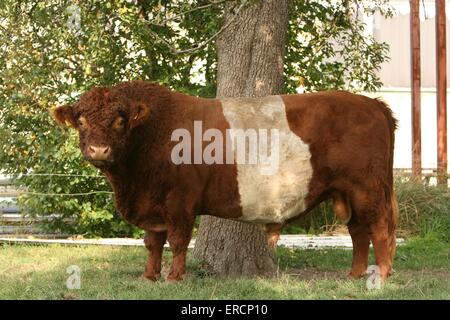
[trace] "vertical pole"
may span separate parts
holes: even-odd
[[[437,156],[438,170],[438,183],[447,185],[447,171],[448,161],[447,138],[447,97],[446,52],[446,23],[445,0],[436,0],[436,50],[437,72],[437,126],[438,130],[437,139],[437,148],[438,152]]]
[[[411,52],[411,116],[412,138],[412,169],[413,175],[417,180],[421,179],[422,168],[421,153],[421,91],[421,70],[420,47],[420,18],[419,14],[420,0],[410,0],[410,29],[411,38],[410,36]]]

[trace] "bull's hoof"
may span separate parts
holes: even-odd
[[[159,280],[161,276],[161,274],[149,274],[143,273],[140,278],[143,280],[155,282]]]
[[[354,279],[358,279],[364,277],[366,274],[367,270],[366,269],[362,271],[360,270],[352,270],[348,273],[348,277]]]
[[[183,275],[168,275],[167,279],[166,277],[166,282],[169,283],[173,283],[181,281],[185,278],[184,277]]]
[[[390,277],[392,273],[389,271],[388,272],[382,273],[380,276],[382,281],[384,282]]]

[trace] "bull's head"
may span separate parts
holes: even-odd
[[[125,155],[127,143],[134,128],[145,122],[149,115],[149,109],[144,102],[136,101],[136,97],[131,98],[124,95],[105,88],[95,88],[84,94],[74,105],[67,105],[56,108],[53,113],[54,117],[61,125],[75,128],[79,134],[79,142],[80,148],[86,160],[99,168],[106,168],[121,160]]]

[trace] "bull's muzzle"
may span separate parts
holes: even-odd
[[[108,146],[94,146],[92,145],[88,147],[88,152],[89,160],[96,161],[108,161],[111,153],[111,148]]]

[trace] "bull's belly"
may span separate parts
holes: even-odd
[[[277,197],[276,201],[269,203],[260,200],[257,197],[253,203],[241,203],[233,205],[218,203],[198,213],[200,215],[209,215],[218,217],[228,219],[252,223],[266,224],[273,223],[282,223],[297,216],[306,210],[305,202],[303,196],[291,197]]]
[[[269,176],[263,176],[258,174],[256,168],[244,167],[238,167],[238,183],[240,198],[240,203],[242,210],[242,215],[239,220],[251,222],[266,223],[281,223],[298,215],[306,209],[305,199],[308,193],[308,188],[312,170],[309,167],[309,159],[305,159],[294,161],[285,161],[276,174]]]
[[[272,96],[258,99],[252,98],[222,99],[222,109],[231,129],[253,129],[257,130],[264,129],[269,131],[275,128],[278,132],[278,148],[272,145],[268,146],[270,153],[277,149],[278,159],[276,166],[270,166],[272,170],[268,170],[268,165],[260,162],[255,164],[237,163],[237,182],[240,198],[240,203],[242,215],[239,220],[258,223],[281,223],[298,215],[306,209],[305,199],[308,193],[309,185],[313,172],[309,147],[302,139],[290,130],[283,101],[280,96]]]

